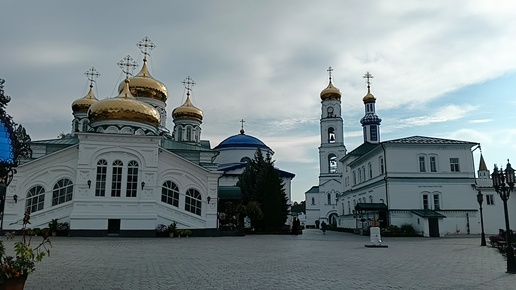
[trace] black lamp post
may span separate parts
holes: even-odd
[[[484,229],[483,216],[482,206],[483,202],[483,195],[480,190],[478,190],[477,199],[477,200],[479,204],[480,211],[481,225],[481,246],[486,246],[486,242]]]
[[[511,233],[508,214],[507,201],[510,196],[510,192],[514,189],[515,179],[514,170],[508,160],[508,162],[505,171],[501,169],[503,168],[498,169],[496,165],[495,166],[492,174],[492,178],[493,186],[495,190],[500,196],[503,202],[506,228],[506,237],[507,245],[506,249],[507,261],[507,273],[516,274],[516,267],[514,253],[511,240]]]

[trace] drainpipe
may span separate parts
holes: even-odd
[[[386,151],[383,143],[381,143],[382,151],[383,149],[384,165],[384,178],[383,178],[385,182],[385,199],[387,207],[387,225],[390,225],[390,217],[389,198],[388,182],[387,169],[387,164]]]

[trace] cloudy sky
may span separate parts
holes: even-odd
[[[512,1],[302,1],[244,1],[240,0],[198,1],[4,1],[0,6],[0,78],[6,79],[5,92],[13,98],[7,110],[16,121],[26,127],[33,140],[56,138],[59,133],[71,131],[71,102],[87,94],[88,82],[84,74],[92,65],[101,73],[94,90],[99,99],[115,96],[117,87],[123,76],[116,63],[129,54],[141,65],[142,55],[135,44],[147,35],[157,47],[151,52],[150,73],[168,86],[168,128],[173,128],[170,112],[185,101],[184,88],[180,82],[189,75],[198,83],[193,89],[193,103],[204,111],[202,139],[209,139],[213,148],[227,137],[238,133],[241,119],[245,120],[245,132],[262,140],[276,152],[274,156],[278,167],[296,174],[292,188],[294,201],[304,200],[304,192],[318,183],[318,160],[320,104],[319,93],[328,83],[327,68],[332,65],[335,85],[341,90],[346,148],[350,151],[362,143],[360,119],[364,113],[362,98],[367,92],[362,76],[369,70],[373,75],[372,92],[377,99],[377,114],[382,118],[381,139],[386,140],[418,135],[479,142],[490,169],[494,163],[505,164],[507,158],[516,158],[516,134],[514,112],[516,100],[516,4]],[[477,149],[474,153],[477,164],[480,153]]]

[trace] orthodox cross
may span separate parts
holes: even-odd
[[[189,93],[192,89],[192,87],[196,84],[193,79],[189,76],[186,77],[188,78],[185,78],[182,82],[182,83],[185,87],[188,92]]]
[[[95,81],[100,75],[100,73],[93,67],[88,70],[88,71],[84,73],[87,77],[90,82],[90,87],[93,87],[93,84]]]
[[[241,122],[241,129],[244,130],[244,122],[245,122],[243,119],[239,122]]]
[[[137,47],[140,48],[141,51],[144,55],[144,61],[146,61],[147,55],[150,55],[150,51],[154,49],[156,47],[154,43],[146,36],[141,41],[137,43]]]
[[[327,71],[328,71],[329,75],[329,79],[331,83],[332,80],[332,74],[333,70],[331,66],[330,66]]]
[[[117,63],[117,64],[122,70],[126,75],[127,79],[132,73],[130,71],[130,70],[133,71],[138,67],[138,64],[134,61],[130,55],[127,55],[127,56]]]
[[[363,78],[368,80],[366,82],[368,86],[368,88],[370,88],[370,83],[371,83],[370,81],[373,77],[374,79],[374,76],[368,72],[366,72],[366,73],[363,77]]]

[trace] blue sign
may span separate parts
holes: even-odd
[[[14,165],[14,154],[13,135],[8,124],[6,125],[4,120],[0,119],[0,164]]]

